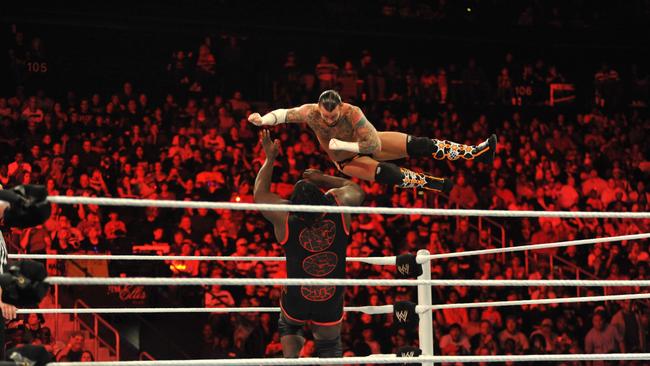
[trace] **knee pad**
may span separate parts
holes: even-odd
[[[403,183],[403,176],[401,171],[399,167],[392,163],[380,162],[377,167],[375,173],[375,179],[378,183],[390,185],[398,185]]]
[[[341,337],[337,336],[336,338],[327,340],[317,339],[314,340],[315,345],[316,355],[321,358],[327,358],[342,357],[342,346]]]
[[[284,316],[281,314],[278,323],[278,330],[280,337],[288,335],[295,335],[300,336],[304,338],[304,325],[295,324],[288,322]]]
[[[428,156],[432,154],[436,151],[436,146],[433,140],[429,138],[425,137],[420,137],[409,135],[407,139],[407,144],[406,146],[408,155],[414,157]]]

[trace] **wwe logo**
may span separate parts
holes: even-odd
[[[395,314],[399,322],[403,323],[407,322],[408,316],[408,311],[399,311],[395,313]]]
[[[415,356],[415,352],[414,351],[410,351],[408,352],[402,352],[402,357],[413,357]]]
[[[397,266],[398,271],[403,275],[406,275],[410,273],[410,268],[409,264],[405,264]]]

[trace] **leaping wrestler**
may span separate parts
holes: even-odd
[[[429,174],[416,172],[406,168],[398,166],[388,161],[409,157],[432,157],[440,160],[444,159],[455,160],[462,158],[491,164],[494,158],[498,138],[494,134],[478,145],[466,145],[444,140],[413,136],[400,132],[376,131],[375,127],[368,121],[359,107],[343,102],[337,91],[327,90],[320,95],[318,103],[306,104],[292,109],[276,109],[262,116],[258,113],[251,114],[247,120],[257,126],[273,126],[285,123],[307,123],[316,135],[320,144],[339,170],[348,176],[403,188],[415,188],[439,192],[449,192],[453,184],[449,178],[435,177]]]

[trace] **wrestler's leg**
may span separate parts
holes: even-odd
[[[305,342],[303,331],[304,323],[293,322],[289,319],[281,312],[278,324],[279,332],[284,358],[298,358],[301,350]]]
[[[342,344],[340,335],[341,333],[341,322],[333,325],[324,325],[312,324],[311,328],[314,339],[316,351],[316,355],[321,358],[342,357]]]
[[[443,159],[456,160],[460,158],[468,160],[476,159],[483,162],[490,163],[493,161],[497,143],[497,138],[495,134],[478,145],[466,145],[444,140],[432,139],[425,137],[419,137],[397,132],[378,132],[382,145],[381,152],[374,154],[373,157],[380,161],[394,160],[410,156],[414,157],[431,156],[437,159]]]
[[[407,148],[407,140],[409,135],[400,132],[384,131],[378,133],[381,143],[381,151],[372,155],[377,161],[387,161],[396,160],[408,157]]]
[[[283,354],[283,357],[288,358],[298,358],[305,342],[305,338],[301,336],[295,335],[286,335],[281,337],[281,342]]]
[[[348,163],[340,170],[346,175],[369,181],[376,181],[383,184],[393,185],[402,188],[416,188],[441,192],[447,192],[451,190],[452,182],[448,179],[435,177],[424,173],[418,173],[406,168],[401,168],[392,163],[386,162],[379,162],[372,158],[367,156],[361,156]]]

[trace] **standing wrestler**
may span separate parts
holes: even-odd
[[[280,212],[262,211],[263,215],[273,224],[276,238],[285,249],[287,278],[345,278],[346,249],[349,239],[350,215],[341,213],[324,213]],[[297,359],[304,344],[303,326],[309,325],[313,334],[317,357],[342,357],[342,346],[340,337],[343,308],[344,288],[340,286],[288,286],[283,289],[280,302],[281,312],[279,322],[279,330],[284,357]],[[350,180],[326,175],[317,170],[308,170],[303,173],[303,179],[297,182],[289,201],[285,200],[270,191],[273,166],[279,150],[279,141],[271,141],[268,130],[263,130],[261,134],[261,141],[267,157],[257,176],[254,189],[255,203],[286,204],[328,205],[356,206],[362,204],[365,194],[359,186]],[[329,189],[325,193],[320,189]]]
[[[263,116],[256,112],[249,116],[249,121],[258,126],[272,126],[283,123],[307,123],[315,133],[321,145],[340,171],[349,176],[369,181],[376,181],[383,184],[395,185],[401,188],[417,188],[436,191],[450,191],[452,184],[449,179],[435,177],[424,173],[417,173],[409,169],[401,167],[387,161],[410,157],[419,157],[430,156],[436,159],[456,160],[460,158],[492,163],[496,149],[497,139],[495,134],[478,145],[470,146],[448,141],[414,136],[398,132],[377,132],[373,125],[366,119],[360,108],[347,103],[343,103],[339,94],[333,90],[327,90],[321,94],[317,104],[307,104],[291,109],[277,109]]]

